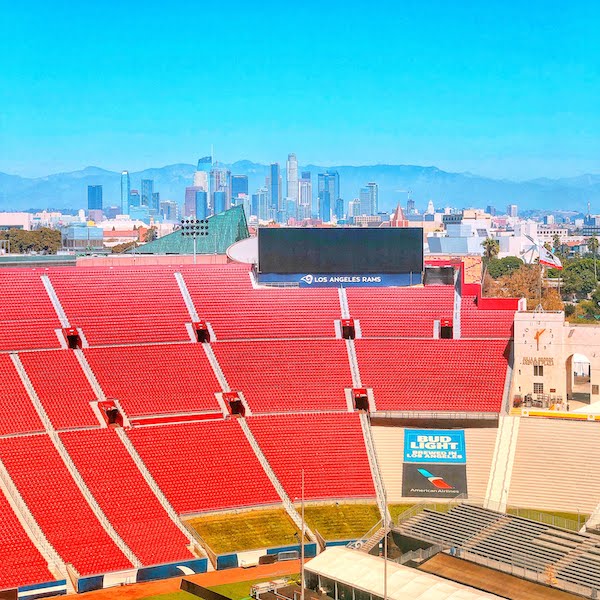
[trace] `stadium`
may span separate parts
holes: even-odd
[[[0,268],[0,518],[0,598],[37,598],[266,563],[304,554],[308,560],[303,582],[308,590],[334,598],[543,598],[596,597],[600,582],[600,476],[600,437],[596,404],[600,364],[594,328],[568,325],[562,313],[528,312],[522,299],[482,297],[481,266],[475,257],[423,259],[421,233],[398,228],[366,241],[358,236],[374,231],[348,229],[349,237],[331,242],[331,230],[270,230],[258,243],[258,263],[233,261],[224,254],[195,264],[179,255],[124,257],[124,265],[84,259],[75,267]],[[212,237],[231,234],[213,227]]]

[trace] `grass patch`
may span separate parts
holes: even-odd
[[[356,539],[362,536],[374,526],[381,518],[377,505],[373,504],[336,504],[332,505],[305,505],[305,521],[312,530],[317,530],[327,540],[335,540]]]
[[[143,600],[198,600],[196,596],[187,592],[183,591],[149,596],[143,598]]]
[[[253,584],[269,581],[275,579],[279,579],[282,577],[272,577],[270,578],[263,578],[250,581],[238,582],[217,586],[209,587],[209,589],[225,596],[233,600],[242,600],[250,597],[250,591]],[[295,579],[299,581],[299,574],[285,576],[291,579]]]
[[[216,554],[281,546],[299,543],[295,533],[299,532],[287,514],[284,509],[269,509],[265,510],[254,510],[236,514],[211,515],[188,520],[188,524],[192,526]]]
[[[393,504],[387,505],[393,522],[395,522],[400,514],[414,506],[414,504]]]
[[[590,514],[582,513],[577,513],[558,511],[546,511],[526,508],[508,507],[507,513],[513,515],[536,521],[563,528],[578,530],[582,527],[590,516]],[[552,522],[552,517],[556,517],[556,521]]]

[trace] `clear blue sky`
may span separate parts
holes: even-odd
[[[545,1],[488,0],[359,2],[331,0],[292,2],[118,1],[78,2],[5,2],[0,27],[0,171],[28,175],[41,175],[95,165],[116,170],[131,170],[180,162],[192,163],[214,144],[217,158],[225,162],[246,158],[261,162],[284,161],[289,151],[296,152],[301,164],[351,164],[394,163],[435,165],[441,168],[512,178],[568,175],[600,171],[600,3],[595,0]]]

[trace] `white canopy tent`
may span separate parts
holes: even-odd
[[[384,596],[384,559],[344,547],[331,547],[307,563],[305,571],[322,578],[326,578],[381,598]],[[392,600],[480,600],[499,599],[499,596],[485,592],[395,563],[387,561],[387,599]]]

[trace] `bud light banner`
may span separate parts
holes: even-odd
[[[375,273],[363,274],[340,274],[312,273],[290,274],[268,273],[258,273],[258,284],[283,284],[296,283],[301,287],[309,288],[314,287],[405,287],[422,283],[422,274],[418,272],[396,274],[379,274]]]
[[[418,464],[410,464],[404,463],[403,468],[402,493],[403,497],[438,498],[452,498],[462,494],[467,495],[466,465],[444,465],[424,463]]]
[[[433,463],[456,464],[466,464],[466,451],[464,430],[422,430],[406,429],[404,433],[404,463]]]

